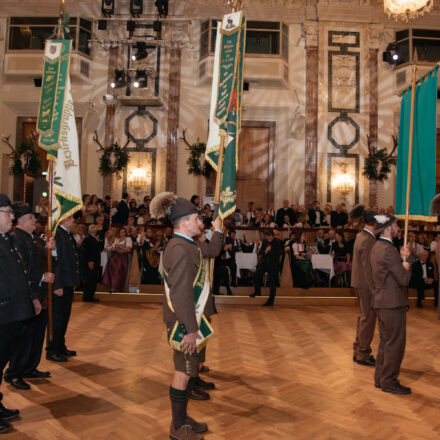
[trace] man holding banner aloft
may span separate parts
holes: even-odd
[[[170,390],[170,396],[172,412],[172,420],[169,437],[173,440],[201,440],[198,434],[208,430],[206,423],[199,423],[187,415],[188,396],[195,385],[200,363],[200,353],[204,347],[208,338],[213,334],[213,330],[203,313],[212,314],[213,303],[209,299],[209,274],[207,258],[215,258],[220,252],[222,245],[221,219],[217,218],[213,223],[215,230],[210,243],[203,243],[193,239],[200,234],[203,227],[196,208],[191,202],[167,191],[158,195],[151,201],[150,210],[154,218],[168,217],[174,228],[174,234],[164,250],[162,260],[165,292],[164,299],[164,320],[166,324],[169,343],[173,350],[174,374]]]
[[[39,135],[39,146],[47,151],[47,158],[49,162],[48,178],[49,188],[49,215],[48,219],[49,237],[55,232],[59,224],[71,222],[72,215],[81,209],[82,202],[78,140],[70,80],[70,59],[72,47],[72,41],[67,38],[66,27],[69,21],[68,15],[64,13],[64,1],[63,1],[56,31],[56,39],[47,40],[45,46],[41,96],[37,122],[37,131]],[[63,333],[62,338],[57,338],[64,343],[65,325],[67,329],[66,315],[70,316],[70,295],[73,299],[73,288],[77,283],[69,283],[69,289],[63,291],[64,284],[57,287],[54,299],[52,293],[52,285],[49,284],[48,305],[48,359],[64,362],[66,359],[64,355],[68,356],[75,352],[70,351],[63,347],[64,354],[53,349],[55,342],[53,336],[53,313],[58,314],[55,318],[56,322],[63,321],[62,328],[58,333]],[[64,254],[57,239],[58,264],[57,272],[64,264]],[[58,302],[67,302],[60,317],[57,305]],[[48,252],[48,271],[51,272],[52,267],[51,252]],[[67,282],[57,274],[58,284]],[[75,261],[70,269],[76,272]],[[63,229],[58,236],[67,232]],[[59,331],[61,325],[54,325]]]

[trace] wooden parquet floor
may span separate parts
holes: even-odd
[[[214,321],[216,335],[209,344],[207,355],[211,371],[205,378],[216,382],[217,390],[211,392],[211,400],[204,402],[190,401],[189,412],[195,418],[208,423],[210,430],[205,439],[251,440],[294,439],[440,439],[440,360],[439,354],[440,328],[433,307],[409,311],[407,349],[400,378],[402,383],[412,387],[413,395],[397,396],[384,393],[373,387],[373,369],[352,363],[352,348],[356,308],[351,306],[277,307],[271,309],[254,306],[222,306]],[[68,337],[68,347],[78,351],[79,356],[64,364],[56,364],[43,360],[40,369],[50,369],[53,377],[48,380],[34,380],[30,391],[17,391],[3,383],[4,402],[7,406],[21,408],[22,418],[13,423],[14,432],[0,436],[3,440],[164,440],[168,438],[170,415],[168,392],[172,362],[162,322],[162,307],[158,304],[114,303],[88,304],[75,302]]]

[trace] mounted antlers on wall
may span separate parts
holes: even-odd
[[[210,164],[206,161],[205,156],[206,144],[201,142],[197,138],[197,142],[191,145],[186,138],[186,129],[182,130],[183,135],[180,139],[184,141],[187,146],[187,151],[189,151],[189,158],[187,159],[188,171],[189,174],[193,174],[197,176],[203,176],[209,178],[213,170]]]

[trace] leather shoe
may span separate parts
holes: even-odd
[[[54,353],[52,354],[46,354],[46,359],[51,361],[58,362],[67,362],[68,359],[63,355]]]
[[[273,302],[267,301],[267,302],[262,305],[264,306],[272,306],[275,304]]]
[[[248,296],[253,298],[257,296],[260,296],[260,294],[256,295],[258,294],[255,292],[251,294]]]
[[[2,420],[4,421],[11,420],[19,416],[20,413],[19,410],[15,409],[9,409],[5,408],[3,404],[0,401],[0,421]]]
[[[81,301],[86,302],[95,303],[99,302],[99,299],[94,297],[90,298],[83,298],[83,300]]]
[[[203,390],[211,390],[215,389],[215,384],[212,382],[205,381],[198,376],[196,379],[195,386],[197,388],[199,388]]]
[[[356,355],[353,355],[353,362],[357,362],[357,358]]]
[[[195,388],[189,393],[188,397],[189,399],[198,400],[208,400],[210,399],[210,395],[206,392],[199,388]]]
[[[380,389],[381,387],[381,385],[380,384],[376,384],[374,385],[376,389],[377,388]]]
[[[397,394],[411,394],[411,388],[407,387],[404,386],[399,384],[394,386],[382,388],[382,391],[385,392]]]
[[[173,424],[172,423],[170,427],[169,438],[171,440],[203,440],[203,437],[194,432],[189,424],[185,424],[183,425],[178,429],[174,428]]]
[[[357,364],[367,366],[374,367],[376,365],[376,361],[374,357],[372,356],[369,357],[369,358],[364,361],[356,360]]]
[[[231,290],[228,290],[227,293],[228,296],[232,296],[233,294]]]
[[[77,352],[73,350],[71,350],[65,349],[62,354],[63,355],[68,357],[72,357],[77,356]]]
[[[185,422],[185,424],[190,425],[192,430],[197,433],[202,433],[208,431],[208,427],[206,423],[201,423],[194,420],[194,419],[187,415]]]
[[[24,378],[29,379],[48,378],[51,376],[51,373],[48,371],[43,372],[36,369],[34,369],[34,370],[24,376]]]
[[[9,383],[10,384],[15,388],[21,390],[28,390],[31,388],[29,384],[27,384],[22,378],[16,377],[12,377],[12,378],[5,376],[7,377],[4,377],[5,382]]]
[[[1,420],[0,421],[0,433],[4,433],[8,431],[10,427],[10,425],[8,423]]]

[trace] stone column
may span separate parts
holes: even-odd
[[[369,28],[368,66],[369,72],[369,135],[371,139],[377,141],[378,139],[378,62],[380,38],[383,32],[383,27],[380,25],[370,25]],[[369,206],[372,207],[376,204],[376,198],[377,183],[370,181],[369,184]]]
[[[317,197],[317,187],[318,183],[317,178],[318,153],[317,149],[318,131],[318,40],[319,30],[318,23],[314,22],[305,22],[306,40],[306,102],[305,106],[306,114],[305,137],[305,176],[304,199],[306,206],[314,201]]]
[[[180,46],[176,44],[171,46],[170,51],[169,91],[168,92],[168,118],[167,141],[166,174],[166,178],[165,187],[166,191],[177,192],[177,163],[179,139],[178,136],[179,120],[180,98],[181,59],[182,53]]]
[[[114,134],[115,116],[116,104],[106,105],[105,124],[105,141],[104,146],[110,146],[114,141]],[[117,67],[119,48],[109,48],[109,58],[107,74],[107,93],[112,93],[113,89],[110,87],[110,83],[114,78],[114,72]],[[103,176],[103,196],[110,195],[111,189],[111,175]]]

